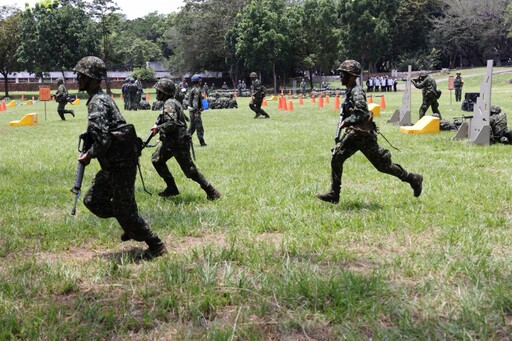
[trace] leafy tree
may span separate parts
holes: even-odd
[[[260,71],[271,68],[274,81],[274,91],[277,91],[277,65],[279,61],[280,55],[289,38],[285,35],[286,29],[286,20],[284,20],[285,6],[285,0],[251,0],[243,10],[235,27],[237,36],[236,51],[237,55],[243,59],[247,68]]]
[[[369,71],[381,71],[385,68],[383,66],[390,56],[392,48],[392,38],[394,35],[394,27],[395,15],[399,7],[400,0],[340,0],[340,5],[339,9],[342,26],[340,47],[345,57],[359,60],[363,66],[368,65]]]
[[[74,67],[79,59],[85,55],[97,53],[98,44],[97,35],[92,21],[88,20],[83,8],[76,6],[69,1],[47,0],[35,4],[34,8],[27,7],[21,15],[18,34],[20,42],[17,52],[18,59],[21,65],[31,72],[41,75],[45,72],[53,70],[68,70]]]
[[[12,71],[18,71],[18,63],[15,52],[20,42],[17,33],[19,30],[18,26],[20,18],[20,14],[19,10],[11,6],[2,6],[0,9],[0,74],[2,74],[4,78],[5,97],[9,97],[8,82],[8,74]]]
[[[142,82],[143,81],[153,81],[155,80],[155,76],[156,74],[154,70],[150,68],[141,68],[139,69],[135,69],[130,76],[136,79],[140,74]]]
[[[442,0],[442,16],[433,19],[434,29],[432,36],[432,43],[449,57],[449,64],[451,68],[457,65],[485,65],[487,59],[494,59],[499,62],[500,56],[504,55],[508,56],[511,51],[511,41],[507,34],[511,28],[506,17],[507,10],[510,0],[490,0],[483,2],[475,0],[467,0],[463,2],[456,0]]]

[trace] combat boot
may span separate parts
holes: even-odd
[[[203,187],[203,188],[207,195],[207,200],[208,200],[212,201],[220,198],[221,197],[221,193],[217,190],[210,184],[207,185]]]
[[[180,193],[174,180],[174,178],[169,178],[171,179],[165,179],[166,185],[167,183],[167,188],[162,192],[158,193],[159,196],[164,197],[175,196],[180,194],[178,193]]]
[[[128,232],[124,232],[121,236],[120,238],[122,242],[131,240],[132,238]]]
[[[419,197],[422,191],[422,187],[423,175],[420,174],[410,173],[407,178],[406,180],[411,186],[414,192],[414,197]]]
[[[317,198],[323,201],[335,204],[339,202],[339,199],[340,193],[333,190],[330,191],[326,193],[316,195]]]
[[[165,246],[159,237],[152,237],[145,241],[149,248],[145,250],[141,257],[142,260],[150,260],[157,257],[162,256],[162,255],[167,253],[168,252]]]
[[[205,139],[200,138],[202,139],[199,139],[200,143],[200,146],[207,146],[207,145],[204,140]]]

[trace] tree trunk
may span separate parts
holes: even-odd
[[[8,88],[8,72],[4,73],[3,72],[1,73],[4,77],[4,84],[5,94],[4,98],[9,97]]]

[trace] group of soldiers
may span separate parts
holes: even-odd
[[[132,110],[136,110],[140,109],[140,104],[143,92],[143,87],[140,75],[138,76],[137,80],[132,77],[127,77],[124,84],[122,85],[121,90],[123,96],[124,104],[124,109],[129,111]]]

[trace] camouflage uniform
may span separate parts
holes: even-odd
[[[166,253],[165,247],[159,238],[150,228],[146,221],[139,215],[134,193],[134,185],[138,160],[136,148],[136,134],[133,130],[133,148],[126,148],[126,144],[117,144],[111,132],[121,127],[126,127],[126,122],[114,101],[98,86],[89,96],[87,103],[88,115],[88,123],[87,132],[92,140],[92,144],[86,153],[90,158],[98,158],[101,168],[92,181],[92,185],[85,195],[83,202],[90,211],[101,218],[115,217],[124,231],[121,237],[122,241],[133,239],[146,242],[149,246],[143,256],[145,258],[150,258]],[[104,63],[98,57],[83,57],[74,69],[80,75],[100,80],[106,77],[106,69]]]
[[[490,118],[489,122],[491,129],[491,134],[490,143],[496,143],[498,142],[506,144],[512,144],[512,130],[508,130],[507,118],[505,113],[501,112],[501,108],[496,105],[492,105],[490,111]]]
[[[464,83],[463,82],[460,71],[457,73],[453,83],[455,91],[455,98],[456,102],[459,101],[461,101],[462,89]]]
[[[344,118],[345,133],[336,143],[331,162],[331,191],[324,194],[317,195],[318,198],[324,201],[335,203],[339,201],[341,182],[344,162],[358,151],[361,151],[377,170],[384,173],[392,175],[403,181],[410,183],[414,190],[415,196],[419,196],[421,192],[421,186],[422,176],[418,174],[409,173],[399,165],[392,162],[391,157],[391,153],[387,150],[379,146],[377,140],[377,127],[373,121],[373,117],[368,109],[366,95],[364,89],[360,86],[354,83],[354,85],[346,90],[346,97],[342,107]],[[360,64],[355,61],[349,60],[342,63],[338,70],[349,73],[357,77],[360,73]]]
[[[415,87],[422,90],[422,94],[423,100],[422,104],[419,110],[419,118],[421,119],[425,114],[429,107],[432,107],[432,112],[438,114],[441,119],[442,117],[440,111],[439,112],[438,94],[436,82],[432,77],[423,72],[422,72],[418,81],[413,80],[412,82]]]
[[[124,106],[124,110],[128,110],[129,104],[129,91],[128,91],[130,84],[130,77],[127,77],[121,88],[121,90],[123,97]]]
[[[151,108],[151,106],[149,102],[144,98],[143,97],[140,101],[138,106],[139,110],[150,110]]]
[[[189,104],[190,125],[189,132],[191,137],[197,129],[197,136],[200,142],[201,147],[206,145],[204,138],[204,129],[201,115],[203,110],[201,90],[199,86],[194,85],[191,92],[190,91]]]
[[[130,84],[128,88],[129,97],[128,106],[128,110],[135,110],[135,112],[138,108],[139,101],[138,100],[138,88],[136,83],[135,85],[135,81],[133,78],[130,80]]]
[[[262,115],[266,118],[270,118],[270,116],[261,108],[264,98],[266,94],[263,86],[262,85],[255,72],[252,72],[250,76],[252,80],[251,87],[251,93],[252,99],[249,104],[250,109],[255,112],[255,119]]]
[[[165,101],[164,107],[157,121],[159,123],[157,127],[160,134],[161,143],[152,155],[152,162],[159,175],[163,178],[168,187],[162,192],[158,194],[164,197],[178,195],[179,191],[177,187],[174,179],[166,163],[170,158],[175,157],[186,177],[191,179],[198,183],[206,193],[208,200],[214,200],[220,198],[220,194],[206,179],[193,162],[190,153],[191,136],[187,129],[186,118],[181,105],[177,100],[171,97]],[[155,85],[158,91],[161,82],[167,82],[164,78]],[[175,94],[170,92],[168,95],[172,96]]]
[[[74,111],[72,110],[66,110],[65,107],[68,102],[67,98],[68,94],[67,90],[63,83],[63,79],[58,79],[57,83],[59,84],[57,90],[55,94],[55,99],[58,103],[58,107],[57,110],[58,114],[61,119],[61,120],[65,120],[64,114],[69,113],[67,114],[71,114],[74,118]]]

